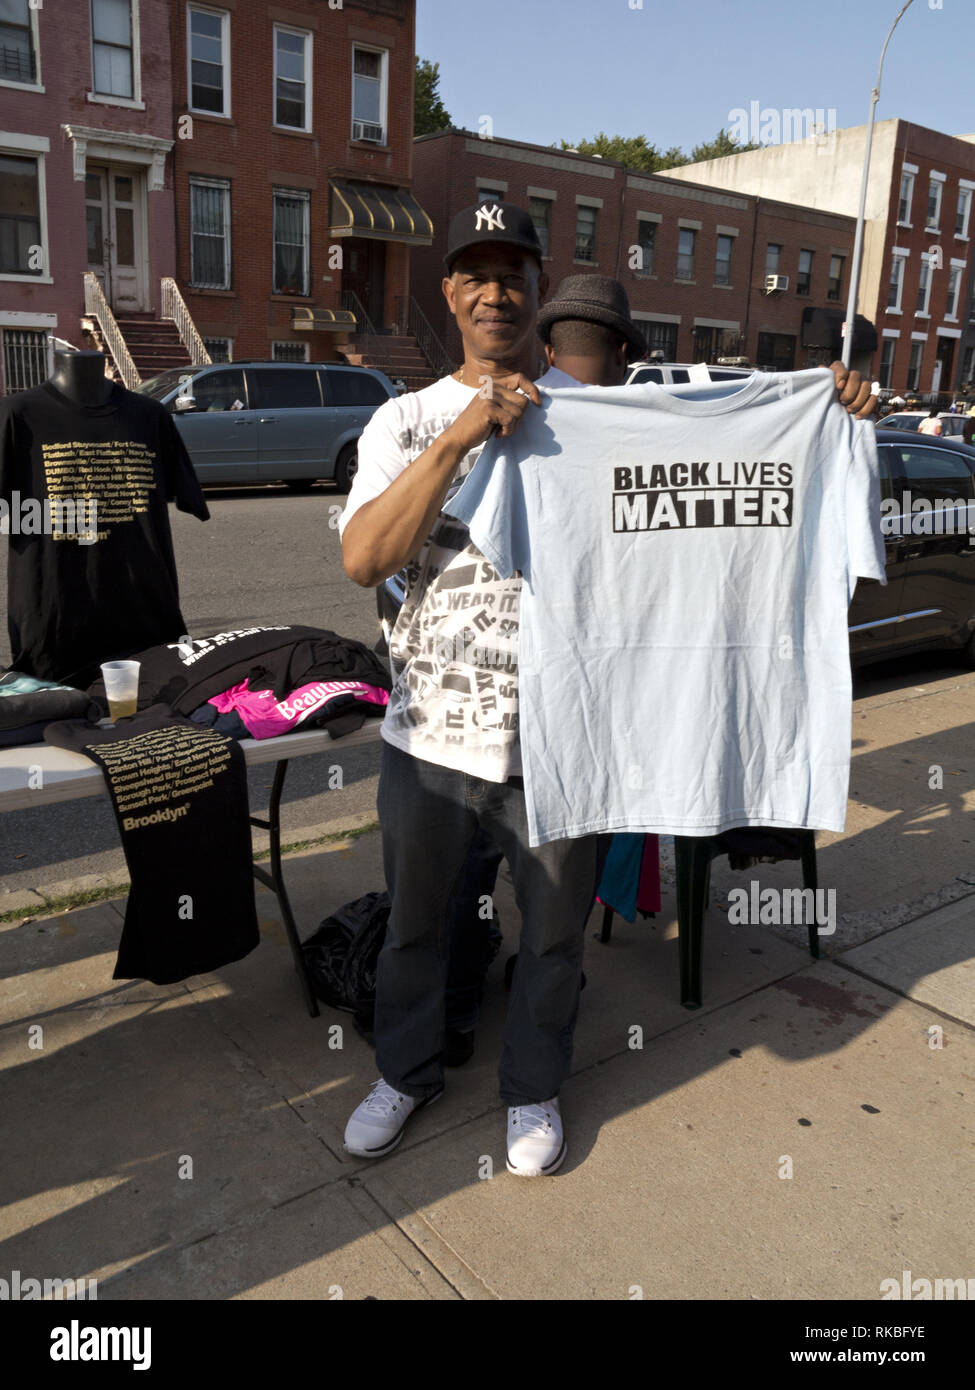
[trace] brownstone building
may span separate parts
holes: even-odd
[[[191,314],[212,357],[332,360],[350,333],[378,333],[408,318],[411,248],[430,244],[433,227],[410,191],[415,7],[413,0],[346,0],[336,9],[322,0],[292,0],[287,6],[232,0],[209,4],[172,0],[170,11],[174,82],[176,240],[181,288]]]
[[[853,365],[879,379],[883,387],[931,396],[975,383],[975,334],[966,335],[970,319],[972,249],[975,238],[975,136],[953,136],[894,118],[875,126],[867,198],[863,265],[857,310],[877,324],[879,341],[873,351],[854,354]],[[818,210],[853,214],[857,211],[867,128],[862,126],[834,132],[824,139],[769,147],[666,172],[668,181],[701,180],[730,192],[791,197]]]
[[[788,369],[829,361],[837,356],[854,230],[853,218],[699,184],[677,183],[606,160],[510,140],[486,139],[470,132],[450,131],[415,140],[413,189],[435,223],[434,245],[414,258],[413,284],[420,305],[453,356],[459,361],[461,342],[440,290],[446,230],[453,212],[480,201],[505,199],[530,209],[544,250],[544,265],[554,288],[564,276],[592,270],[619,278],[627,288],[633,317],[646,335],[648,350],[660,349],[668,360],[714,362],[720,357],[744,356],[761,366]],[[870,323],[858,325],[863,339],[874,341]],[[803,267],[789,279],[783,270],[794,261]]]

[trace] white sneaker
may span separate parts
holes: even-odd
[[[354,1111],[347,1124],[344,1139],[344,1147],[347,1152],[357,1157],[374,1158],[384,1156],[400,1142],[405,1124],[416,1110],[435,1101],[443,1092],[443,1088],[426,1100],[418,1100],[400,1093],[380,1078],[373,1086],[368,1096]]]
[[[507,1170],[518,1176],[534,1177],[554,1173],[563,1162],[566,1151],[558,1099],[553,1098],[545,1102],[526,1106],[509,1107],[507,1135]]]

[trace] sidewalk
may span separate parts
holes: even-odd
[[[973,1268],[972,1098],[975,1091],[975,879],[960,875],[946,905],[899,926],[895,908],[857,908],[867,842],[889,863],[897,845],[855,824],[821,851],[821,883],[850,882],[828,960],[810,961],[803,928],[733,927],[715,905],[705,926],[704,1007],[695,1013],[680,1008],[672,886],[656,921],[615,922],[611,944],[594,941],[600,910],[591,918],[572,1076],[562,1092],[569,1158],[552,1179],[518,1180],[505,1171],[505,1111],[496,1094],[496,1070],[505,1006],[503,962],[516,947],[518,918],[509,883],[500,880],[496,897],[506,943],[492,969],[473,1061],[448,1075],[447,1094],[412,1123],[399,1150],[377,1164],[348,1158],[341,1147],[345,1120],[376,1075],[372,1052],[339,1012],[307,1017],[273,896],[258,889],[263,944],[244,961],[175,987],[111,981],[124,900],[0,929],[5,996],[2,1041],[5,1128],[1,1275],[98,1279],[98,1299],[349,1298],[624,1299],[643,1298],[878,1299],[883,1278],[968,1278]],[[288,858],[286,876],[303,936],[330,910],[383,883],[376,831]],[[723,902],[725,884],[799,882],[793,865],[722,875],[716,862],[712,901]]]

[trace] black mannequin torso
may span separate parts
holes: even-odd
[[[79,407],[98,407],[107,404],[114,384],[105,374],[106,357],[104,353],[92,351],[66,352],[58,350],[55,354],[55,371],[49,379],[54,387]]]

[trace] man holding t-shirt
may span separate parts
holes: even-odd
[[[504,203],[467,209],[455,216],[449,229],[444,292],[464,340],[464,366],[452,376],[380,407],[359,440],[359,468],[340,527],[346,573],[367,588],[407,565],[407,595],[389,644],[395,682],[382,732],[385,742],[378,800],[387,884],[392,900],[388,932],[378,968],[375,1025],[380,1079],[349,1120],[345,1148],[356,1156],[379,1157],[394,1149],[411,1114],[441,1095],[447,908],[478,828],[490,835],[508,860],[523,922],[500,1067],[500,1090],[508,1108],[508,1169],[522,1176],[554,1173],[566,1155],[557,1093],[568,1071],[579,995],[585,922],[596,885],[600,854],[596,835],[529,847],[517,727],[517,643],[520,576],[503,580],[471,543],[464,525],[440,513],[452,482],[469,472],[490,433],[513,434],[524,412],[538,407],[542,390],[576,383],[553,367],[539,378],[536,318],[548,285],[533,224],[524,210]],[[837,379],[849,408],[869,413],[869,388],[844,370]]]

